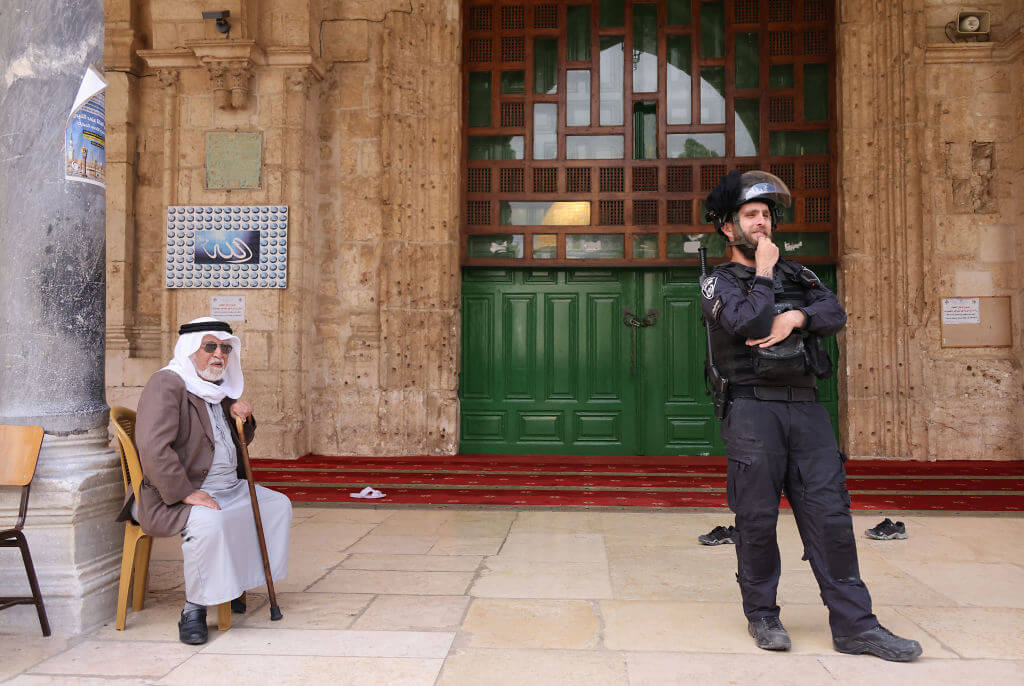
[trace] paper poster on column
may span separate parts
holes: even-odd
[[[104,93],[107,83],[102,74],[90,65],[84,75],[66,124],[64,148],[65,154],[65,166],[64,179],[92,184],[105,188],[105,98]]]

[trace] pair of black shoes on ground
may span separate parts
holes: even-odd
[[[917,641],[903,638],[895,635],[880,625],[876,626],[853,636],[832,638],[834,647],[838,652],[849,654],[870,654],[889,661],[902,662],[913,660],[922,654],[921,646]],[[748,623],[748,630],[759,648],[779,651],[788,650],[791,646],[790,637],[778,617],[764,617]]]
[[[182,611],[178,625],[180,641],[185,644],[196,645],[204,644],[208,638],[207,615],[207,607],[203,607],[195,609]],[[231,609],[233,613],[244,614],[246,610],[246,603],[243,596],[231,601]]]

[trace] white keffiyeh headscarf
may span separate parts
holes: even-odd
[[[181,376],[185,383],[187,391],[202,398],[208,403],[220,403],[226,396],[236,400],[241,396],[244,386],[241,364],[241,346],[239,338],[227,331],[219,330],[205,330],[181,334],[175,345],[173,359],[163,368],[172,371]],[[199,376],[190,356],[200,348],[203,338],[207,335],[213,335],[220,341],[230,343],[233,348],[228,357],[228,364],[222,380],[219,384],[204,380]],[[211,317],[201,317],[188,322],[188,324],[215,322],[222,326],[221,322]]]

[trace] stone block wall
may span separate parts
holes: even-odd
[[[292,208],[289,285],[286,291],[247,291],[247,320],[238,327],[246,342],[247,391],[263,421],[254,455],[294,457],[309,451],[330,454],[451,454],[457,451],[459,298],[460,3],[456,0],[239,0],[227,3],[234,24],[229,38],[213,34],[197,3],[158,1],[107,3],[111,191],[108,195],[108,400],[133,406],[147,377],[167,361],[179,322],[208,312],[211,291],[166,291],[162,284],[164,211],[169,203],[287,204]],[[837,0],[840,280],[851,322],[842,342],[841,409],[845,447],[854,456],[1022,459],[1023,307],[1019,296],[1024,238],[1021,226],[1022,80],[1024,0],[980,3],[993,14],[993,42],[950,45],[940,31],[961,7],[947,0],[901,0],[886,3]],[[941,347],[939,317],[942,297],[1012,295],[1015,329],[1012,349],[950,349]],[[252,191],[209,191],[204,184],[204,136],[210,130],[260,131],[264,136],[264,188]],[[211,71],[226,46],[251,69],[245,106],[223,108]]]
[[[850,320],[845,337],[846,436],[851,455],[934,459],[1024,459],[1021,301],[1018,296],[1024,257],[1019,216],[1024,189],[1019,185],[1022,94],[1015,86],[1024,63],[1019,3],[982,3],[980,8],[993,10],[993,42],[950,44],[939,30],[962,7],[951,2],[907,0],[879,12],[877,4],[842,2],[839,24],[841,117],[841,272]],[[1014,342],[1013,348],[943,348],[940,323],[942,298],[1009,295],[1013,306]]]
[[[114,276],[108,298],[108,402],[135,407],[146,379],[169,360],[179,322],[209,313],[211,296],[225,291],[164,289],[164,213],[170,204],[285,204],[290,207],[289,282],[287,290],[246,290],[246,320],[235,327],[243,341],[247,396],[255,405],[261,425],[253,456],[296,457],[311,451],[332,454],[450,453],[456,451],[457,377],[459,105],[459,8],[457,2],[258,2],[237,0],[223,5],[232,12],[230,36],[217,35],[196,2],[154,1],[141,13],[133,3],[108,3],[108,69],[119,96],[109,111],[113,131],[123,132],[110,159],[119,183],[110,201],[108,273]],[[262,188],[255,190],[210,190],[205,187],[205,134],[209,131],[257,131],[263,134]],[[240,65],[249,70],[245,106],[222,107],[212,68]]]

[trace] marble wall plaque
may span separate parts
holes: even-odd
[[[288,206],[168,206],[166,217],[166,263],[165,286],[169,288],[287,288]]]
[[[262,149],[262,133],[228,132],[206,132],[206,188],[211,189],[256,189],[261,187]]]

